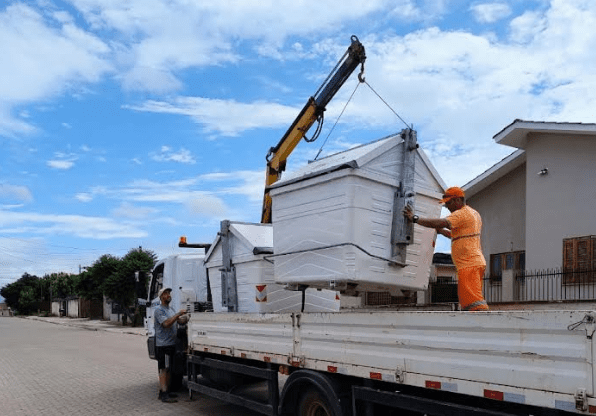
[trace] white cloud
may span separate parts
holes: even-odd
[[[500,2],[495,2],[493,3],[487,3],[472,5],[470,8],[476,20],[481,23],[493,23],[497,21],[507,17],[512,13],[511,9],[508,4]]]
[[[543,15],[537,12],[527,12],[512,20],[510,24],[510,34],[509,36],[512,41],[518,43],[526,43],[531,41],[546,28],[546,21]]]
[[[15,232],[43,235],[66,235],[84,238],[97,239],[130,238],[141,238],[147,236],[147,232],[132,225],[125,222],[119,222],[109,218],[77,215],[62,215],[42,214],[31,212],[18,212],[7,210],[0,210],[0,226],[4,234],[17,233]]]
[[[203,195],[197,198],[189,198],[185,204],[189,212],[195,215],[200,215],[220,219],[224,218],[229,214],[230,210],[222,200],[212,195]]]
[[[17,105],[42,101],[62,93],[77,84],[97,81],[105,74],[111,70],[111,66],[104,58],[110,51],[109,47],[95,36],[83,31],[69,23],[63,12],[59,16],[61,21],[56,21],[24,3],[12,3],[0,12],[0,50],[2,50],[3,63],[0,67],[0,134],[6,136],[26,134],[35,131],[35,126],[14,117],[10,114]]]
[[[92,194],[90,193],[79,193],[75,195],[75,198],[81,202],[86,203],[90,202],[94,199]]]
[[[50,160],[46,162],[49,167],[60,170],[66,170],[71,169],[74,165],[74,161],[70,160]]]
[[[241,132],[253,129],[287,126],[297,116],[299,109],[275,103],[260,102],[246,103],[240,103],[234,100],[225,100],[196,97],[180,97],[170,102],[156,101],[148,101],[140,105],[126,107],[136,111],[185,115],[190,117],[199,124],[203,125],[208,132],[218,132],[225,136],[238,136]]]
[[[136,220],[140,220],[148,218],[152,214],[159,212],[156,208],[136,206],[128,202],[123,202],[120,206],[112,211],[113,215],[117,217],[127,218]]]
[[[22,186],[12,185],[5,183],[0,183],[0,201],[9,201],[24,202],[28,203],[33,201],[33,197],[30,191],[26,186]]]
[[[182,148],[176,152],[167,146],[162,146],[160,153],[151,153],[150,156],[154,161],[163,162],[176,162],[186,164],[195,164],[196,160],[189,150]]]
[[[154,0],[150,6],[143,0],[131,0],[124,3],[111,0],[70,0],[94,30],[112,30],[120,34],[117,60],[125,70],[120,78],[125,88],[164,92],[179,89],[181,84],[176,72],[186,68],[234,63],[241,60],[241,56],[233,50],[238,39],[255,42],[254,49],[277,59],[287,59],[279,51],[285,40],[291,36],[315,33],[353,21],[358,21],[369,13],[382,12],[389,2],[385,0],[371,0],[366,2],[347,0],[340,3],[323,3],[313,0],[285,3],[282,8],[276,3],[251,0],[235,3],[233,8],[228,2],[197,2]],[[441,10],[446,1],[427,1],[429,11]],[[125,42],[133,38],[136,42]]]

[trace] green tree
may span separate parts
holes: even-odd
[[[26,286],[20,291],[19,298],[19,304],[18,308],[20,313],[26,315],[31,314],[36,308],[38,304],[36,295],[38,295],[35,286]]]
[[[40,279],[36,276],[24,273],[21,278],[14,282],[3,287],[0,291],[0,295],[4,298],[7,305],[12,309],[22,314],[28,314],[35,307],[31,303],[31,301],[35,302],[39,293],[39,283]]]
[[[78,284],[79,276],[77,275],[62,272],[58,273],[54,273],[44,276],[43,281],[47,280],[50,285],[52,293],[52,298],[64,298],[77,295],[76,288]]]
[[[115,273],[113,273],[105,280],[104,289],[104,293],[122,307],[124,313],[132,320],[133,324],[137,324],[139,310],[136,300],[147,287],[150,273],[158,257],[151,251],[140,248],[130,250],[121,260]],[[132,306],[136,306],[134,315],[130,313]]]

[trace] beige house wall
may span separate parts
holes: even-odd
[[[450,277],[453,281],[457,281],[457,274],[456,269],[454,265],[434,264],[431,269],[430,281],[435,282],[437,281],[437,277]]]
[[[528,137],[526,148],[527,213],[526,220],[526,269],[531,269],[560,268],[562,264],[563,238],[591,235],[596,235],[596,137],[591,135],[581,136],[550,134],[535,134]],[[549,173],[542,175],[537,174],[545,167]]]
[[[518,167],[486,188],[467,199],[467,203],[481,214],[483,223],[481,243],[483,251],[487,264],[487,271],[490,266],[490,255],[501,253],[524,250],[526,245],[526,163]]]

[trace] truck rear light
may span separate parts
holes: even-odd
[[[484,397],[487,398],[502,401],[504,400],[504,393],[500,391],[489,390],[485,389],[484,392]]]
[[[264,356],[263,358],[264,362],[270,363],[271,361],[271,357],[267,356]]]
[[[338,370],[336,366],[328,366],[327,369],[328,372],[333,373],[337,373],[337,369]]]
[[[373,379],[378,380],[382,380],[382,374],[377,372],[370,372],[370,378]]]
[[[437,381],[426,380],[425,383],[426,388],[438,389],[440,390],[442,386],[441,387],[441,382]]]

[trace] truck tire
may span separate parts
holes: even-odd
[[[331,407],[324,396],[316,389],[310,388],[300,398],[298,409],[298,416],[340,416],[342,415],[337,415],[333,412]]]

